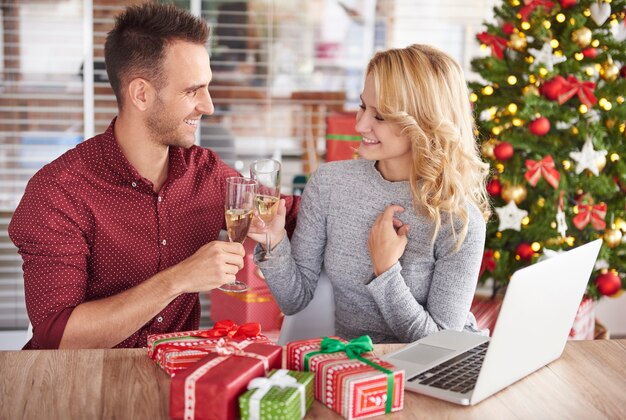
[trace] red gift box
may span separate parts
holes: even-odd
[[[347,160],[353,159],[358,157],[356,150],[359,146],[362,136],[355,130],[356,118],[356,113],[352,112],[336,112],[328,115],[326,122],[326,161]]]
[[[595,335],[595,302],[586,296],[582,301],[577,311],[574,322],[569,334],[569,340],[593,340]]]
[[[369,351],[373,348],[369,336],[363,336],[348,343],[336,337],[329,337],[289,342],[286,347],[287,369],[315,372],[315,398],[331,409],[348,419],[364,418],[402,410],[404,401],[404,371],[368,353],[362,353],[363,349]],[[390,388],[393,395],[389,405],[387,399]],[[354,346],[362,348],[355,355]],[[394,385],[390,386],[389,379]]]
[[[267,286],[259,288],[251,288],[247,292],[233,293],[225,292],[215,289],[211,293],[211,319],[220,319],[229,318],[238,323],[255,322],[259,323],[264,331],[280,330],[284,316]]]
[[[229,320],[216,322],[213,329],[149,335],[147,339],[148,355],[153,360],[170,375],[187,368],[210,353],[218,341],[228,342],[232,341],[236,342],[247,341],[261,343],[274,344],[265,336],[260,334],[261,328],[258,323],[250,323],[239,326]]]
[[[249,382],[256,377],[265,376],[268,370],[280,368],[282,360],[282,347],[273,345],[255,343],[248,341],[237,343],[233,342],[227,343],[222,340],[212,353],[205,357],[188,368],[173,376],[170,385],[170,417],[174,419],[199,420],[235,419],[239,417],[238,397],[246,391]]]

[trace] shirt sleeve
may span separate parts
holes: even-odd
[[[289,234],[289,224],[295,226],[291,240],[286,236],[272,251],[273,258],[271,262],[260,261],[257,254],[254,261],[261,269],[266,279],[267,284],[283,312],[287,315],[294,314],[305,308],[313,298],[321,270],[326,240],[326,213],[322,205],[328,201],[323,195],[324,188],[320,179],[323,171],[318,169],[307,183],[301,202],[299,197],[292,197],[287,202],[287,220],[286,227]]]
[[[67,322],[74,308],[84,301],[87,284],[87,257],[89,253],[89,247],[79,221],[87,222],[88,217],[75,197],[66,190],[59,181],[53,178],[35,175],[28,184],[24,195],[9,225],[9,235],[23,259],[23,269],[27,312],[33,327],[33,338],[29,344],[30,348],[58,348]]]
[[[477,283],[479,270],[483,252],[486,230],[485,224],[478,210],[471,205],[470,220],[466,237],[460,249],[455,252],[456,240],[449,223],[443,222],[435,246],[435,263],[425,307],[420,305],[413,296],[402,275],[400,262],[396,264],[369,283],[368,287],[385,320],[398,339],[403,342],[411,342],[443,329],[462,330],[466,323]]]

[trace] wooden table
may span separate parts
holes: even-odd
[[[101,418],[132,419],[168,419],[169,377],[147,357],[144,349],[122,350],[85,350],[0,352],[0,419],[86,419]],[[626,402],[626,339],[568,342],[563,357],[474,407],[464,407],[412,393],[406,392],[404,410],[386,417],[390,419],[436,418],[483,419],[607,418],[624,418]],[[307,419],[331,419],[340,417],[316,401]],[[395,349],[399,345],[378,345],[374,351],[379,355]]]

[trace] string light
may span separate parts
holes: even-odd
[[[578,52],[574,54],[574,58],[578,61],[579,61],[583,60],[584,56],[583,53],[579,52]]]
[[[502,234],[499,230],[497,233],[496,231],[496,236],[497,238],[501,238],[502,236]]]
[[[584,114],[588,112],[588,108],[585,104],[581,104],[579,107],[579,112],[582,114]]]
[[[518,108],[518,106],[514,103],[512,103],[508,105],[507,109],[511,114],[515,114],[517,112]]]
[[[492,130],[491,130],[494,135],[497,136],[501,133],[502,129],[499,127],[493,127]]]
[[[535,75],[531,74],[530,76],[529,74],[529,82],[534,84],[535,82],[536,84],[537,79]]]
[[[541,244],[537,242],[533,242],[531,245],[531,249],[535,252],[539,252],[541,249]]]
[[[563,168],[566,170],[570,170],[572,165],[571,161],[567,160],[563,160],[562,163]]]
[[[592,67],[590,66],[586,68],[585,71],[588,76],[593,76],[595,73],[595,69]]]
[[[596,48],[598,47],[600,43],[599,40],[596,39],[592,41],[591,44],[592,47]]]
[[[583,13],[584,16],[589,17],[591,14],[590,10],[588,8],[584,10]]]
[[[550,42],[550,44],[554,50],[555,49],[559,47],[559,45],[560,45],[558,40],[556,39],[552,39]]]
[[[510,85],[515,85],[517,82],[517,77],[513,75],[509,75],[507,79],[507,83]]]
[[[523,121],[519,118],[514,118],[512,121],[513,126],[518,127],[522,126],[523,125]]]
[[[616,98],[616,102],[621,105],[622,104],[624,103],[624,98],[623,96],[619,96]]]
[[[529,22],[522,22],[521,27],[522,29],[526,30],[530,29],[531,26]]]
[[[477,102],[478,98],[478,95],[477,94],[472,92],[469,97],[470,101],[473,102]]]
[[[620,158],[619,154],[615,153],[612,153],[610,156],[611,163],[612,162],[616,162],[620,160]]]
[[[498,163],[497,165],[496,163],[496,170],[501,174],[503,173],[505,169],[503,164],[502,163]]]
[[[551,225],[550,223],[551,228],[556,229],[557,225],[556,222],[551,222]]]
[[[482,89],[482,93],[487,96],[492,95],[494,91],[493,87],[491,86],[486,86]]]
[[[562,23],[567,19],[563,13],[558,13],[556,17],[557,22]]]
[[[540,207],[544,207],[545,205],[545,198],[541,197],[537,200],[537,205]]]
[[[571,128],[571,133],[575,135],[578,135],[579,131],[579,129],[578,128],[574,126],[574,127]]]
[[[494,259],[499,260],[501,256],[500,252],[498,251],[494,251],[494,254],[493,252]]]
[[[539,73],[541,77],[545,77],[548,73],[548,70],[542,67],[539,69]]]
[[[530,224],[530,217],[527,216],[525,217],[521,220],[521,224],[524,226],[526,226]]]
[[[551,22],[547,20],[545,20],[544,22],[543,20],[543,25],[546,29],[550,29],[551,25]]]

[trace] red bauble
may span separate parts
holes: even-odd
[[[548,99],[553,101],[557,100],[562,90],[564,83],[566,83],[566,79],[559,75],[552,79],[545,82],[543,84],[540,88],[540,93]]]
[[[577,2],[577,0],[559,0],[559,2],[562,8],[565,9],[573,7]]]
[[[597,288],[600,293],[605,296],[609,296],[613,295],[618,292],[621,288],[621,281],[618,275],[611,271],[602,272],[602,273],[596,277],[595,282]]]
[[[624,65],[620,70],[620,74],[622,78],[626,78],[626,65]]]
[[[524,243],[521,243],[517,246],[516,253],[522,260],[529,261],[531,260],[534,253],[532,249],[530,244],[526,243],[522,242]]]
[[[587,58],[595,58],[597,55],[597,49],[595,48],[585,48],[587,49],[583,49],[582,52],[583,56]]]
[[[538,136],[542,136],[546,134],[550,131],[550,121],[545,117],[539,117],[529,123],[529,129],[531,133]]]
[[[504,34],[509,35],[513,34],[515,29],[515,25],[509,22],[505,22],[502,26],[502,30]]]
[[[496,158],[501,161],[505,161],[510,159],[513,157],[514,151],[513,147],[510,143],[506,142],[500,142],[494,149],[494,154]]]
[[[501,191],[502,189],[502,185],[499,180],[500,179],[494,178],[489,181],[486,186],[487,191],[490,196],[495,197],[500,196]]]

